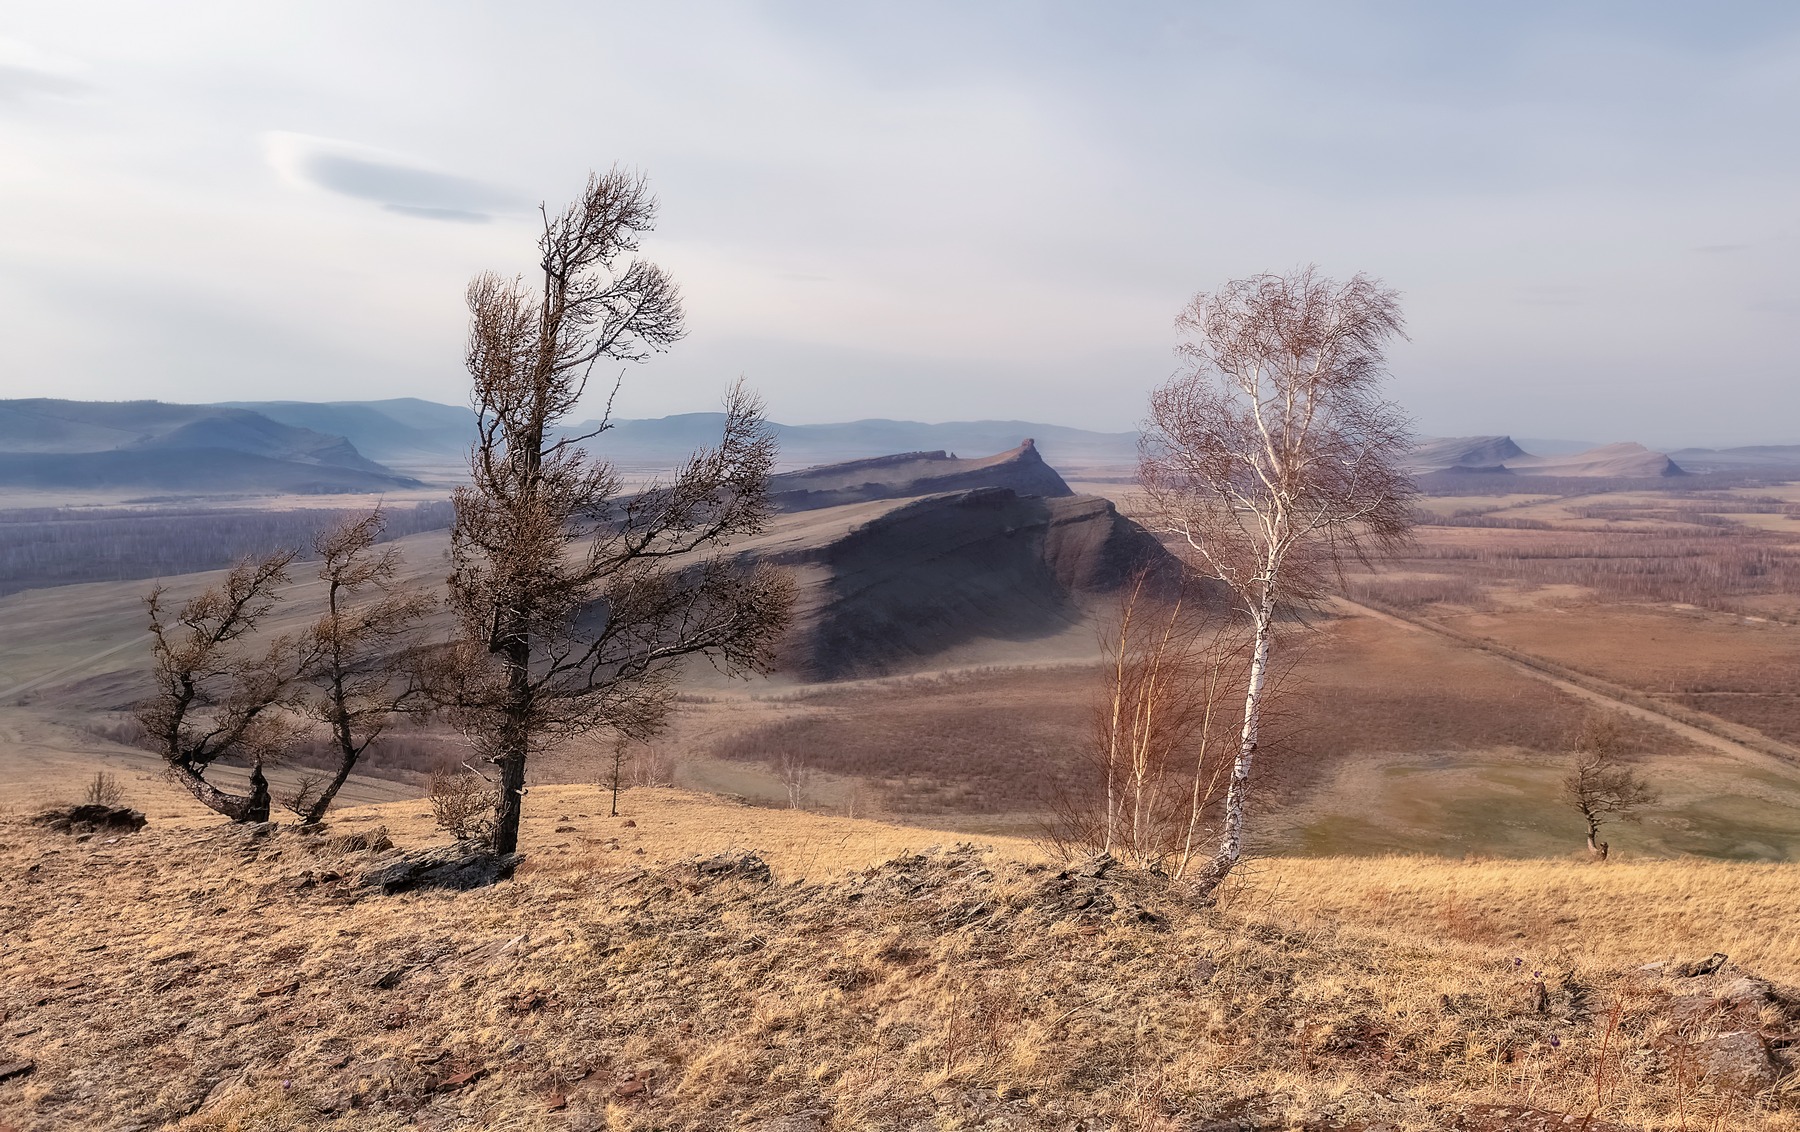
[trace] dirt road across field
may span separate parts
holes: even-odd
[[[1624,689],[1613,689],[1597,677],[1569,672],[1561,666],[1453,630],[1426,619],[1340,597],[1334,603],[1348,615],[1369,617],[1410,631],[1430,633],[1484,653],[1524,673],[1544,681],[1577,698],[1660,726],[1708,749],[1750,762],[1790,769],[1800,762],[1800,750],[1743,726],[1694,709],[1680,708],[1681,715],[1656,707],[1650,697]]]

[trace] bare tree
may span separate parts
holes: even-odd
[[[314,548],[320,559],[319,577],[325,584],[325,611],[302,639],[301,679],[312,691],[301,702],[301,711],[327,726],[338,763],[328,777],[305,777],[288,805],[307,825],[319,822],[365,751],[382,735],[396,715],[428,707],[424,683],[406,657],[412,634],[437,603],[431,596],[395,583],[402,559],[395,548],[377,554],[372,551],[386,523],[380,507],[362,517],[346,520],[315,537]],[[358,603],[372,589],[373,601]]]
[[[618,805],[619,795],[625,787],[627,771],[632,762],[629,741],[621,736],[615,740],[608,766],[608,771],[602,785],[610,791],[610,816],[615,817],[619,816]]]
[[[657,207],[642,177],[615,169],[590,179],[581,197],[558,215],[544,214],[537,281],[479,276],[468,290],[471,324],[467,355],[479,432],[471,456],[472,483],[456,492],[449,602],[461,625],[454,661],[456,715],[482,755],[497,765],[499,798],[492,844],[498,854],[516,850],[529,756],[600,726],[641,742],[657,732],[670,708],[680,667],[701,654],[730,675],[765,671],[792,600],[791,582],[774,568],[744,569],[715,552],[737,537],[758,532],[767,520],[767,484],[777,445],[757,399],[740,384],[729,392],[721,443],[693,455],[669,480],[626,497],[610,464],[590,459],[583,446],[611,429],[610,412],[586,435],[559,435],[556,430],[582,398],[594,367],[604,361],[637,361],[676,342],[684,330],[680,292],[664,270],[635,256],[641,234],[651,228]]]
[[[1624,731],[1616,719],[1597,715],[1588,717],[1574,736],[1575,765],[1563,782],[1566,803],[1581,814],[1587,825],[1587,846],[1591,855],[1600,862],[1609,859],[1610,843],[1598,840],[1601,827],[1610,820],[1640,822],[1642,809],[1660,801],[1660,793],[1640,776],[1635,768],[1623,762],[1626,746]]]
[[[1402,544],[1410,532],[1413,484],[1400,467],[1408,441],[1407,422],[1395,406],[1381,398],[1386,341],[1404,330],[1397,294],[1364,274],[1336,283],[1307,268],[1284,275],[1259,275],[1196,296],[1178,318],[1187,368],[1153,393],[1141,449],[1140,476],[1155,528],[1177,538],[1190,569],[1228,585],[1251,633],[1238,742],[1216,851],[1194,882],[1200,896],[1208,899],[1242,856],[1245,813],[1264,712],[1272,646],[1280,629],[1323,593],[1346,559],[1359,560]]]
[[[804,754],[796,749],[790,748],[783,751],[776,766],[777,774],[785,789],[790,809],[802,809],[806,803],[813,779],[813,771]]]
[[[147,596],[156,692],[137,707],[136,716],[166,762],[172,776],[206,806],[237,822],[267,822],[272,800],[263,766],[278,756],[294,738],[298,725],[285,710],[295,703],[298,648],[290,637],[277,637],[258,653],[249,649],[247,639],[278,602],[278,589],[286,583],[296,551],[283,549],[261,559],[240,561],[222,582],[191,599],[171,615],[160,585]],[[249,762],[249,790],[244,793],[230,793],[205,777],[216,761],[229,757]]]

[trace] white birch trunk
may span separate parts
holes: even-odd
[[[1273,618],[1273,594],[1266,588],[1255,614],[1255,634],[1247,687],[1239,751],[1234,761],[1226,799],[1224,821],[1218,848],[1211,862],[1195,883],[1197,892],[1202,899],[1210,898],[1242,856],[1244,820],[1249,792],[1249,781],[1257,749]]]

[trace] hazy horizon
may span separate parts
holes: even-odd
[[[25,2],[0,29],[0,205],[14,222],[0,229],[0,395],[181,401],[464,399],[462,287],[476,271],[529,268],[535,203],[570,198],[588,169],[618,162],[645,171],[664,206],[647,254],[670,269],[688,295],[691,338],[627,375],[619,412],[638,419],[714,409],[727,382],[742,373],[781,421],[1026,419],[1113,432],[1135,427],[1149,389],[1174,369],[1172,317],[1189,295],[1235,277],[1312,262],[1336,277],[1367,270],[1404,293],[1411,340],[1393,350],[1393,394],[1428,435],[1508,434],[1699,446],[1800,442],[1800,399],[1789,329],[1800,308],[1799,154],[1773,140],[1800,128],[1800,10],[1750,2],[1705,8],[1529,4],[1491,10],[1324,4],[1218,8],[1149,4],[1122,11],[1050,3],[926,4],[886,12],[807,3],[627,5],[217,5]]]

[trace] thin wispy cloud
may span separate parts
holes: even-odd
[[[273,131],[264,140],[271,165],[291,182],[379,205],[388,211],[422,219],[485,224],[498,213],[517,211],[524,203],[517,194],[477,179],[429,168],[414,160],[346,141]]]

